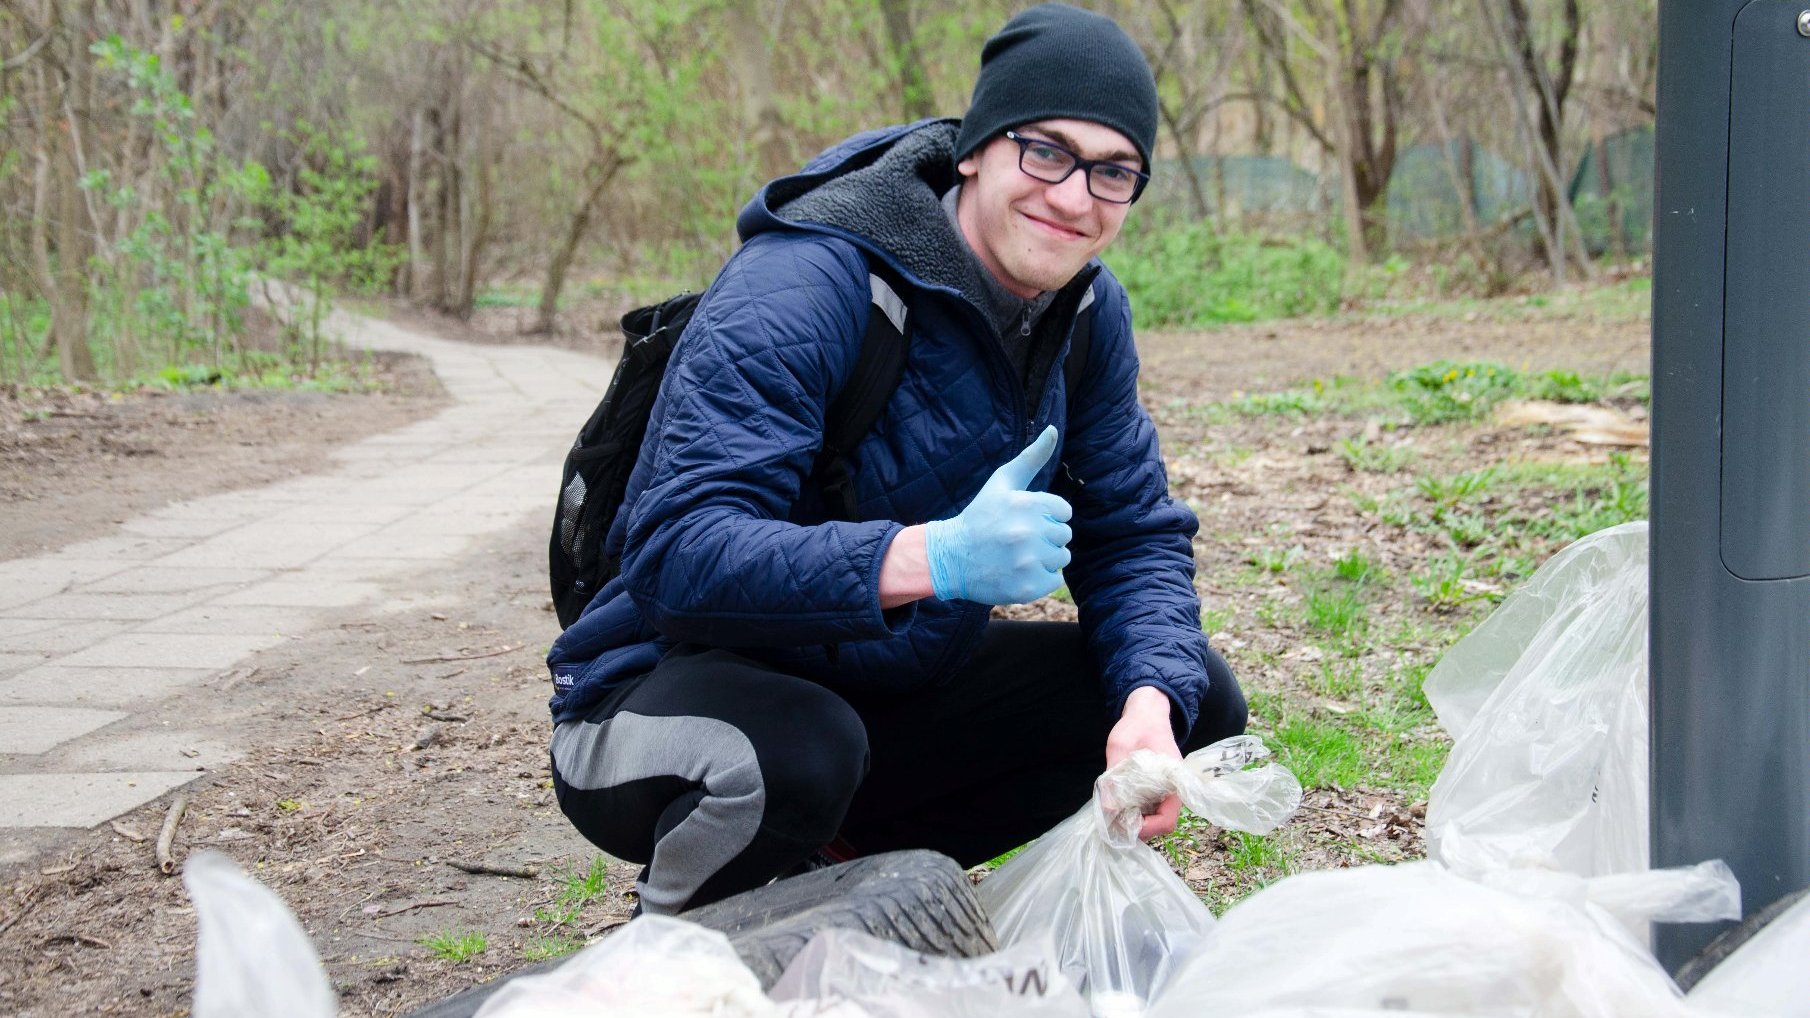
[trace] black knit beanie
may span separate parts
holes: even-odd
[[[1060,3],[1047,3],[1025,10],[1011,19],[983,48],[979,75],[956,141],[957,163],[1004,130],[1045,119],[1070,118],[1098,123],[1116,129],[1134,143],[1147,171],[1158,125],[1158,103],[1154,78],[1140,49],[1120,27],[1108,17]]]

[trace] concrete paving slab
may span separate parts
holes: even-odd
[[[44,561],[81,561],[110,562],[124,560],[147,560],[160,557],[192,543],[191,539],[180,537],[162,537],[131,534],[120,534],[68,545],[44,557]]]
[[[427,533],[417,528],[400,528],[393,525],[383,531],[350,543],[333,551],[329,557],[345,559],[370,558],[393,559],[407,559],[413,561],[442,561],[465,553],[472,544],[472,536],[461,534]]]
[[[248,491],[234,491],[211,496],[175,502],[146,514],[149,519],[209,519],[247,521],[258,518],[268,510],[268,504],[257,500]]]
[[[331,550],[375,530],[375,525],[345,524],[303,524],[265,521],[246,525],[156,560],[159,565],[182,567],[229,567],[271,569],[288,569],[301,566]]]
[[[134,567],[82,586],[81,591],[91,593],[142,593],[146,594],[200,591],[212,588],[224,590],[266,579],[274,575],[274,570],[212,567],[175,567],[160,563]]]
[[[173,515],[164,517],[145,516],[133,519],[121,524],[121,530],[131,534],[151,537],[170,538],[202,538],[212,536],[238,525],[240,519],[183,515]]]
[[[240,605],[223,605],[209,602],[145,623],[136,628],[136,632],[155,633],[230,635],[238,634],[286,636],[306,632],[316,624],[320,613],[305,608]]]
[[[79,584],[121,571],[134,563],[127,561],[95,562],[68,560],[55,560],[42,557],[0,562],[0,612],[69,590]]]
[[[462,535],[479,536],[502,532],[522,524],[532,511],[519,509],[487,512],[423,512],[398,522],[370,539],[397,528],[406,528],[422,535]],[[550,502],[544,509],[549,527],[552,511]]]
[[[57,628],[63,624],[55,620],[35,619],[23,619],[0,617],[0,648],[8,647],[10,641],[48,630]]]
[[[146,803],[199,777],[193,770],[19,774],[0,775],[0,827],[49,827],[90,828]]]
[[[36,666],[44,664],[48,659],[48,655],[33,653],[21,653],[6,651],[0,651],[0,678],[6,677]]]
[[[51,664],[32,669],[0,682],[0,704],[111,707],[139,707],[200,684],[219,674],[220,669],[200,668],[91,668],[68,667]]]
[[[0,618],[0,648],[10,651],[55,655],[71,653],[93,645],[134,627],[134,623],[124,622],[69,621],[56,619],[22,619]]]
[[[287,524],[367,524],[376,527],[386,525],[421,510],[420,505],[395,502],[387,504],[365,501],[358,504],[334,502],[296,506],[285,509],[269,517],[270,522]]]
[[[61,593],[3,609],[7,617],[76,620],[146,620],[174,612],[210,598],[214,591],[201,590],[160,594],[92,593]]]
[[[445,450],[445,443],[406,437],[402,440],[389,439],[385,440],[370,439],[335,450],[331,455],[333,461],[350,464],[354,463],[375,462],[385,464],[411,462],[418,462],[438,454]]]
[[[347,608],[382,599],[384,589],[376,584],[355,581],[310,578],[299,576],[284,576],[221,596],[213,602],[223,605],[253,605],[306,608]]]
[[[85,650],[60,659],[54,663],[67,667],[167,668],[227,668],[253,653],[280,643],[284,637],[272,635],[207,635],[131,632],[110,639]]]
[[[42,754],[65,742],[75,739],[128,716],[125,712],[82,708],[39,706],[0,706],[0,754]]]
[[[49,756],[58,771],[186,771],[217,770],[243,757],[245,752],[222,733],[188,730],[154,729],[128,733],[110,732],[107,739],[83,739],[66,745]]]

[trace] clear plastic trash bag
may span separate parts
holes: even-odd
[[[779,1013],[723,934],[676,918],[652,915],[637,918],[548,972],[511,980],[486,1001],[477,1013],[478,1018],[678,1018],[682,1016],[712,1016],[716,1018],[764,1018]]]
[[[1729,917],[1733,878],[1721,863],[1638,874],[1638,885],[1618,877],[1608,883],[1545,871],[1492,873],[1487,884],[1460,875],[1435,862],[1419,862],[1297,874],[1261,890],[1229,910],[1151,1004],[1149,1018],[1210,1018],[1342,1008],[1422,1015],[1511,1015],[1535,1018],[1663,1018],[1704,1013],[1686,1005],[1669,977],[1616,917],[1597,905],[1599,896],[1647,918],[1672,912],[1707,918]],[[1704,894],[1710,885],[1719,885],[1719,895]]]
[[[1483,873],[1494,869],[1545,866],[1584,876],[1640,871],[1648,867],[1647,525],[1643,520],[1588,535],[1556,555],[1441,660],[1425,681],[1425,694],[1455,745],[1428,798],[1427,825],[1429,855],[1464,873]]]
[[[310,940],[282,900],[219,852],[203,851],[189,856],[183,868],[183,882],[194,904],[199,927],[196,960],[197,973],[192,1012],[193,1018],[334,1018],[338,1001]]]
[[[1053,950],[1047,941],[1033,940],[979,958],[944,958],[929,956],[855,930],[827,929],[817,934],[788,966],[769,994],[781,1008],[798,1005],[797,1014],[821,1015],[823,1007],[844,1003],[871,1018],[1079,1018],[1088,1017],[1086,1004],[1052,960]]]
[[[1046,937],[1055,944],[1057,962],[1081,990],[1093,1014],[1102,1018],[1139,1014],[1149,997],[1162,986],[1178,958],[1200,942],[1213,923],[1212,915],[1160,854],[1137,840],[1144,808],[1173,792],[1197,815],[1218,826],[1258,834],[1274,830],[1298,809],[1302,788],[1289,770],[1265,761],[1271,755],[1259,738],[1242,735],[1202,748],[1180,762],[1141,749],[1097,779],[1093,800],[981,882],[976,893],[992,919],[1002,944],[1012,945]]]
[[[1810,896],[1804,896],[1771,921],[1706,974],[1686,996],[1692,1005],[1732,1015],[1810,1018],[1810,924]]]

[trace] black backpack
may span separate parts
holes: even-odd
[[[578,435],[566,458],[550,541],[550,587],[555,610],[562,630],[577,620],[596,593],[620,572],[620,559],[603,554],[602,545],[619,512],[672,351],[692,317],[702,294],[687,292],[656,305],[634,309],[621,318],[624,348],[606,393]],[[874,306],[853,373],[826,411],[825,440],[810,476],[840,520],[856,519],[852,468],[847,455],[871,429],[902,376],[907,354],[907,310],[890,278],[870,271],[870,287]],[[1091,346],[1092,314],[1078,315],[1064,371],[1069,393],[1074,392]]]

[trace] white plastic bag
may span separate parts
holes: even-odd
[[[723,934],[676,918],[648,914],[636,919],[546,973],[512,980],[487,999],[476,1018],[682,1018],[696,1015],[717,1018],[756,1018],[773,1015],[777,1011]]]
[[[1506,867],[1547,866],[1584,876],[1641,871],[1648,867],[1647,585],[1647,524],[1635,522],[1589,535],[1557,554],[1474,631],[1449,651],[1428,677],[1424,692],[1455,744],[1429,798],[1426,827],[1431,856],[1464,873],[1478,874]]]
[[[1422,862],[1304,873],[1283,879],[1231,908],[1149,1008],[1150,1018],[1240,1016],[1289,1009],[1353,1008],[1440,1015],[1512,1015],[1542,1018],[1661,1018],[1699,1014],[1684,1003],[1670,979],[1619,920],[1595,904],[1600,896],[1648,917],[1680,912],[1708,918],[1730,915],[1732,875],[1718,862],[1698,867],[1639,874],[1637,887],[1621,877],[1608,884],[1549,871],[1496,871],[1487,884],[1458,875],[1438,863]],[[1701,906],[1711,885],[1717,886],[1720,907]]]
[[[795,1015],[821,1015],[830,1007],[846,1005],[869,1018],[1077,1018],[1088,1018],[1086,1004],[1052,960],[1053,950],[1047,941],[1029,941],[977,959],[932,957],[860,932],[831,928],[818,933],[794,958],[769,993],[782,1008],[796,1004]]]
[[[197,973],[192,1012],[193,1018],[334,1018],[338,1002],[312,944],[282,900],[219,852],[203,851],[190,856],[183,867],[183,882],[196,908],[199,929],[196,956]]]
[[[1703,977],[1686,996],[1693,1005],[1734,1015],[1780,1018],[1810,1018],[1810,931],[1810,896],[1804,896],[1779,915]]]
[[[979,885],[977,895],[992,919],[1003,945],[1047,937],[1055,943],[1057,961],[1086,997],[1092,1013],[1102,1017],[1137,1014],[1166,979],[1179,956],[1198,943],[1213,924],[1211,914],[1159,853],[1136,840],[1144,807],[1174,791],[1195,814],[1221,827],[1261,834],[1275,829],[1298,809],[1302,790],[1291,772],[1273,763],[1246,769],[1270,756],[1260,739],[1242,735],[1210,745],[1179,761],[1138,750],[1098,779],[1093,801],[1020,853]]]

